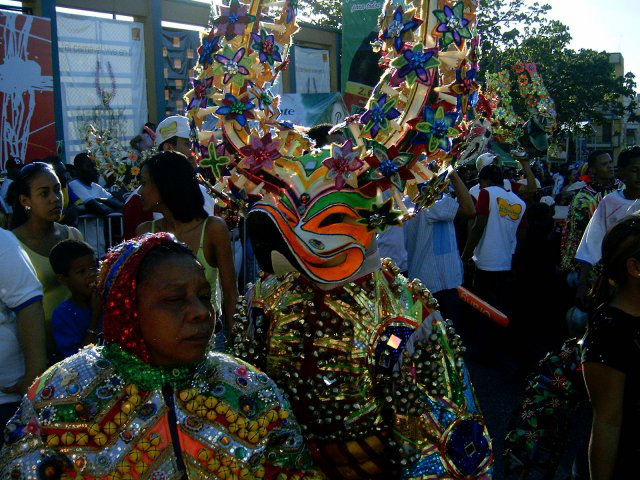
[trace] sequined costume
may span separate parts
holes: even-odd
[[[246,306],[246,314],[236,326],[236,354],[263,368],[289,396],[315,463],[330,479],[447,478],[490,478],[492,460],[491,443],[462,361],[460,340],[449,323],[441,318],[433,298],[417,281],[407,282],[389,260],[385,260],[381,269],[329,291],[324,291],[296,272],[283,277],[265,276],[255,286]]]
[[[5,431],[6,444],[0,454],[0,478],[46,480],[81,479],[88,480],[283,479],[321,479],[310,468],[310,459],[287,401],[268,377],[247,364],[225,354],[210,353],[188,365],[164,367],[151,364],[149,351],[140,327],[136,282],[138,272],[146,255],[157,247],[178,243],[171,234],[159,233],[128,241],[111,250],[101,265],[98,287],[104,298],[103,321],[106,346],[89,347],[53,366],[34,382]]]
[[[587,226],[599,203],[603,197],[619,188],[621,184],[619,180],[616,180],[607,186],[603,186],[595,182],[591,182],[580,189],[573,199],[570,207],[567,221],[563,229],[562,238],[562,247],[561,269],[567,273],[577,270],[577,264],[575,260],[575,255],[582,236]]]
[[[35,382],[5,431],[7,444],[1,454],[0,469],[2,479],[69,479],[73,478],[111,480],[140,479],[167,480],[181,478],[180,469],[186,470],[188,479],[287,479],[318,478],[303,473],[310,462],[304,451],[299,428],[289,415],[289,405],[266,375],[245,363],[223,354],[210,353],[197,369],[164,370],[148,366],[115,346],[87,348],[51,368]],[[155,376],[165,380],[155,383],[149,380]]]

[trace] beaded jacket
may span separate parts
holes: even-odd
[[[463,347],[451,324],[439,315],[436,302],[417,279],[409,283],[389,260],[383,260],[382,268],[359,279],[328,291],[319,288],[296,271],[280,277],[273,275],[262,277],[245,300],[235,328],[234,354],[262,368],[289,397],[315,464],[331,479],[374,479],[491,478],[493,458],[490,439],[462,360]]]
[[[0,478],[5,479],[163,480],[184,479],[308,479],[323,478],[309,470],[309,456],[304,447],[299,427],[291,414],[288,402],[268,377],[247,364],[221,353],[209,353],[197,368],[163,369],[152,367],[112,344],[105,347],[88,347],[52,367],[35,381],[5,432],[6,443],[0,454]]]

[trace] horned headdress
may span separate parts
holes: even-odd
[[[380,53],[381,77],[361,114],[351,116],[339,127],[347,139],[343,144],[317,150],[300,128],[279,120],[279,99],[268,90],[286,64],[292,36],[296,31],[297,0],[233,0],[214,14],[198,52],[197,77],[187,95],[188,114],[193,127],[200,129],[199,141],[205,146],[203,163],[219,175],[223,166],[230,171],[226,186],[252,200],[248,223],[253,242],[269,238],[268,253],[256,248],[262,266],[284,259],[319,283],[343,282],[359,271],[375,232],[399,223],[408,213],[401,200],[410,187],[418,208],[431,204],[446,186],[446,171],[454,156],[470,154],[464,144],[452,148],[470,129],[479,100],[478,69],[479,41],[475,26],[475,1],[412,0],[408,6],[386,1],[379,19],[379,33],[371,48]]]

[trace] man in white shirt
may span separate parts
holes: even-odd
[[[584,232],[575,255],[575,260],[581,264],[580,277],[576,299],[577,306],[584,309],[588,307],[587,294],[589,287],[589,276],[591,269],[601,258],[602,241],[607,232],[618,222],[628,216],[640,211],[640,144],[625,149],[618,155],[618,169],[620,177],[625,187],[608,194],[599,203]]]
[[[509,280],[512,264],[512,256],[516,249],[518,227],[524,215],[526,204],[515,193],[506,191],[503,187],[503,178],[501,168],[495,165],[488,165],[481,170],[479,178],[481,187],[476,206],[476,219],[469,235],[462,257],[464,262],[474,261],[476,268],[474,279],[474,288],[479,296],[508,315],[508,292]]]
[[[44,315],[42,307],[42,288],[32,264],[16,238],[11,232],[0,228],[0,431],[4,430],[6,423],[15,412],[21,398],[33,381],[46,367],[46,352],[44,326]],[[0,436],[0,446],[4,438]]]
[[[438,300],[441,314],[458,325],[460,302],[457,289],[463,282],[463,267],[460,257],[455,233],[454,220],[458,214],[471,219],[475,214],[475,207],[467,188],[454,169],[449,176],[457,198],[445,194],[430,207],[420,211],[405,224],[405,232],[408,257],[408,279],[418,278]]]
[[[78,204],[83,206],[84,213],[95,215],[95,218],[83,220],[79,225],[85,239],[95,250],[99,258],[105,254],[107,247],[104,236],[104,217],[122,210],[122,203],[96,182],[99,175],[95,160],[85,151],[75,156],[74,165],[76,172],[76,179],[71,181],[68,186],[69,190],[78,198]]]

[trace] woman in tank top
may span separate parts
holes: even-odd
[[[59,282],[49,262],[49,253],[58,242],[69,238],[82,240],[82,234],[75,228],[59,224],[62,212],[62,195],[60,182],[51,166],[42,162],[33,162],[23,167],[10,187],[8,196],[13,208],[11,227],[14,234],[21,243],[32,263],[43,288],[43,304],[48,355],[50,360],[54,359],[55,348],[51,331],[52,312],[57,305],[71,296],[69,290]]]
[[[237,291],[229,231],[224,221],[217,217],[207,215],[203,207],[204,200],[192,166],[185,156],[176,152],[162,152],[143,162],[141,170],[141,187],[139,192],[143,200],[143,208],[147,211],[162,213],[163,219],[141,223],[136,230],[136,235],[163,231],[172,233],[193,251],[204,268],[206,277],[211,287],[212,307],[219,317],[222,313],[223,327],[226,332],[231,331],[237,298]],[[224,337],[220,334],[216,340],[216,349],[223,348]]]

